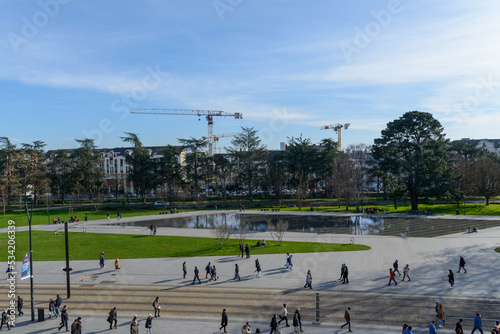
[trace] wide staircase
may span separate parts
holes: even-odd
[[[407,296],[387,295],[376,293],[343,293],[303,289],[279,290],[274,289],[224,288],[208,287],[203,284],[185,287],[122,286],[101,283],[94,285],[80,285],[71,287],[71,299],[66,299],[66,286],[40,285],[35,286],[35,309],[41,307],[45,308],[45,316],[48,317],[48,300],[59,294],[63,299],[63,305],[67,305],[71,315],[106,315],[112,307],[117,307],[120,315],[138,314],[142,318],[153,311],[152,303],[155,297],[159,297],[162,315],[170,317],[183,317],[218,318],[225,307],[231,318],[251,321],[268,322],[274,313],[279,314],[283,303],[288,305],[289,312],[293,313],[300,306],[303,323],[342,323],[345,307],[351,307],[352,320],[356,323],[393,325],[398,326],[404,323],[423,326],[429,323],[435,316],[435,301],[430,297],[414,295]],[[464,319],[464,324],[468,326],[472,325],[472,319],[477,311],[482,314],[483,324],[489,324],[500,319],[500,302],[493,300],[447,299],[443,300],[447,322],[451,326],[460,318]],[[16,293],[25,299],[25,311],[30,309],[30,292],[29,285],[16,285]],[[0,295],[0,305],[8,305],[7,292]],[[0,286],[4,292],[9,290],[6,284]]]

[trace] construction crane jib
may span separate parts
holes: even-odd
[[[341,152],[341,130],[343,127],[346,131],[349,128],[350,124],[351,123],[342,124],[338,123],[336,124],[326,125],[321,127],[320,130],[324,130],[333,129],[338,135],[338,151]]]
[[[171,115],[194,116],[200,117],[204,115],[208,123],[208,155],[211,156],[215,153],[214,146],[215,148],[215,139],[213,133],[213,117],[233,117],[236,119],[243,119],[243,113],[228,113],[223,111],[217,110],[201,110],[179,109],[156,109],[132,109],[131,114],[144,114]]]

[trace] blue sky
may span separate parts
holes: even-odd
[[[500,2],[487,0],[442,2],[411,0],[370,1],[350,2],[335,0],[188,0],[104,1],[60,0],[14,1],[0,0],[1,59],[0,74],[1,136],[9,137],[14,144],[43,140],[49,149],[77,147],[75,139],[94,138],[99,147],[113,147],[125,145],[120,139],[124,132],[137,132],[146,146],[177,144],[177,138],[201,137],[207,135],[207,121],[190,116],[154,116],[129,114],[130,107],[155,108],[209,109],[243,113],[243,120],[219,117],[214,120],[214,134],[235,133],[243,126],[259,129],[264,144],[274,150],[289,137],[302,135],[316,143],[327,137],[337,137],[333,131],[319,131],[321,125],[348,122],[352,126],[342,134],[343,146],[360,143],[371,144],[388,122],[411,110],[431,112],[442,123],[449,138],[498,138],[500,91]],[[230,145],[230,137],[219,141],[219,147]]]

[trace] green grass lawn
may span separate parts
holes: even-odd
[[[154,215],[158,215],[158,213],[168,211],[168,209],[156,209],[152,208],[148,209],[131,208],[127,210],[115,209],[100,210],[96,211],[92,209],[78,209],[74,208],[72,212],[68,209],[51,209],[48,216],[46,210],[37,210],[33,212],[33,225],[46,224],[52,222],[52,218],[60,218],[61,221],[68,221],[71,216],[78,216],[79,220],[84,220],[86,213],[89,220],[105,219],[109,210],[111,218],[116,219],[119,210],[123,218],[128,217]],[[500,204],[491,204],[487,206],[484,204],[466,204],[465,209],[466,215],[500,215]],[[420,204],[419,209],[420,214],[426,209],[430,209],[435,214],[442,214],[455,215],[457,208],[455,204]],[[28,225],[28,220],[26,212],[7,212],[5,219],[0,212],[0,228],[7,226],[7,222],[12,219],[16,222],[16,226],[24,226]],[[385,209],[387,213],[409,213],[411,210],[410,204],[402,205],[398,205],[398,209],[394,209],[394,206],[389,204],[364,205],[365,209],[371,207],[377,208],[381,213]],[[313,206],[314,212],[346,212],[345,206]],[[209,210],[213,209],[212,207],[192,209],[194,208],[182,209],[181,203],[177,207],[184,211],[190,211]],[[298,207],[282,207],[280,211],[299,211]],[[263,207],[247,208],[249,210],[259,211],[263,208],[274,208],[261,206]],[[302,208],[300,211],[310,211],[310,206]],[[460,209],[460,214],[463,215],[464,211],[462,203]],[[352,213],[355,207],[351,206],[348,212]],[[289,204],[293,204],[293,201],[288,201]],[[256,201],[253,205],[259,205]]]
[[[235,239],[229,239],[225,247],[220,250],[217,240],[213,238],[137,235],[108,234],[69,232],[69,238],[70,260],[98,260],[100,251],[104,251],[108,260],[117,256],[121,259],[140,258],[213,256],[230,256],[237,255],[239,250],[239,242]],[[284,241],[281,246],[276,246],[272,240],[267,242],[266,247],[255,247],[256,240],[248,240],[252,255],[269,254],[327,252],[370,250],[370,246],[353,244],[314,243],[302,242],[292,242]],[[53,232],[39,231],[33,231],[33,260],[38,261],[60,261],[65,260],[65,239],[63,234],[57,234]],[[29,237],[28,232],[16,232],[16,261],[22,261],[23,254],[29,251]],[[0,261],[7,261],[7,234],[0,236]]]
[[[500,215],[500,204],[491,204],[487,206],[484,204],[466,204],[465,209],[466,215]],[[419,204],[419,212],[423,212],[425,209],[429,209],[435,214],[442,214],[455,215],[457,208],[456,204]],[[411,204],[403,205],[398,204],[398,208],[395,210],[393,205],[385,204],[370,204],[363,207],[366,209],[371,207],[379,209],[382,214],[385,208],[386,213],[400,213],[405,214],[411,212]],[[346,212],[344,204],[341,206],[318,206],[320,207],[313,206],[314,212]],[[281,208],[280,211],[306,211],[310,211],[310,206],[302,207],[301,210],[297,207],[291,207]],[[462,203],[460,206],[460,214],[463,215],[464,211]],[[348,212],[352,213],[355,209],[355,207],[351,206]],[[260,207],[254,210],[260,210]]]
[[[99,210],[97,211],[90,209],[85,210],[81,209],[73,209],[72,213],[69,209],[49,210],[49,217],[46,210],[37,210],[33,212],[32,224],[36,225],[52,223],[52,218],[60,218],[61,221],[69,221],[71,216],[77,216],[80,221],[84,220],[86,213],[89,221],[91,220],[106,219],[108,210],[110,213],[110,219],[116,219],[118,210],[121,214],[122,218],[127,217],[157,215],[161,212],[170,211],[167,209],[140,209],[132,208],[134,209],[124,210],[119,209]],[[9,220],[13,220],[16,222],[16,226],[28,226],[28,218],[25,212],[26,211],[18,212],[6,212],[5,218],[3,218],[3,214],[0,212],[0,228],[6,227]],[[184,210],[181,211],[195,211],[194,209]]]

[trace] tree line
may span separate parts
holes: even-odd
[[[58,150],[49,162],[45,161],[44,143],[40,141],[18,147],[5,137],[0,137],[0,190],[4,207],[30,194],[36,202],[47,193],[55,193],[64,204],[66,195],[83,195],[88,200],[97,201],[110,189],[117,194],[122,191],[124,182],[132,183],[137,194],[144,203],[150,191],[170,202],[199,199],[211,189],[226,200],[228,188],[242,190],[249,201],[259,192],[271,193],[277,202],[292,191],[300,208],[312,192],[321,190],[326,198],[343,200],[348,210],[350,206],[360,206],[370,184],[376,184],[376,190],[394,201],[394,205],[403,198],[410,198],[413,210],[418,210],[418,203],[425,198],[450,199],[458,204],[467,196],[484,196],[488,205],[490,199],[500,193],[499,157],[465,141],[450,142],[444,135],[442,125],[429,113],[412,111],[389,123],[371,147],[364,145],[351,146],[344,152],[338,152],[336,141],[327,138],[316,144],[306,137],[288,137],[286,151],[269,151],[261,142],[256,129],[243,127],[242,132],[231,141],[231,146],[226,148],[227,154],[206,155],[207,140],[193,138],[179,139],[179,146],[166,145],[159,158],[153,159],[137,134],[128,132],[120,139],[134,147],[132,154],[126,154],[126,162],[130,167],[125,180],[120,172],[113,174],[107,185],[99,154],[95,154],[96,148],[92,139],[75,140],[80,146],[69,154],[69,150]],[[185,163],[179,162],[179,147],[186,152]]]

